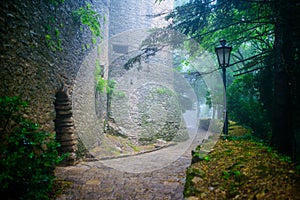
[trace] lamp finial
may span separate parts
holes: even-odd
[[[225,46],[226,44],[226,40],[225,39],[221,39],[220,42],[221,46]]]

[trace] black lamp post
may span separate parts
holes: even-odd
[[[219,65],[222,69],[223,75],[224,93],[224,122],[223,133],[226,135],[228,135],[228,121],[227,110],[226,91],[226,67],[230,66],[229,65],[230,55],[232,49],[233,48],[226,45],[226,40],[221,40],[220,42],[221,46],[215,48],[215,51],[217,55]]]

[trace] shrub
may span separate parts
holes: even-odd
[[[228,88],[228,95],[227,102],[228,106],[227,111],[228,109],[228,115],[229,119],[237,122],[242,125],[250,127],[253,131],[253,135],[269,143],[271,136],[271,127],[270,120],[268,116],[268,113],[262,101],[262,97],[259,91],[257,84],[257,77],[252,74],[246,74],[236,79]]]
[[[48,199],[47,195],[51,190],[54,177],[54,171],[55,165],[62,161],[63,157],[59,157],[56,149],[60,145],[55,140],[55,135],[40,130],[38,125],[23,117],[22,114],[27,105],[27,104],[17,97],[5,97],[0,99],[0,182],[0,192],[8,199]]]

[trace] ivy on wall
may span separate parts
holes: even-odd
[[[92,34],[92,38],[91,40],[92,44],[96,44],[97,42],[97,38],[103,39],[101,23],[101,21],[105,23],[106,19],[99,14],[93,7],[91,3],[87,2],[85,2],[85,6],[78,8],[79,9],[73,11],[73,16],[74,14],[75,19],[83,25],[88,27]],[[56,51],[57,50],[62,51],[63,49],[62,44],[61,33],[60,28],[61,30],[64,26],[62,23],[58,25],[54,25],[57,24],[57,20],[53,17],[49,17],[49,24],[45,24],[45,37],[44,37],[46,44],[52,51]],[[60,6],[66,1],[64,0],[49,0],[49,4],[56,6]],[[90,48],[90,44],[83,44],[81,49],[85,50]],[[83,31],[83,27],[79,30]]]
[[[47,45],[52,51],[56,51],[57,50],[61,51],[63,50],[62,45],[62,40],[60,36],[61,34],[59,28],[56,28],[56,26],[53,30],[50,25],[47,25],[46,28],[45,40]],[[63,26],[61,23],[60,27],[62,28]]]
[[[104,21],[105,23],[105,17],[102,17],[98,12],[94,10],[91,4],[91,3],[86,2],[84,7],[81,7],[73,12],[74,16],[78,18],[82,24],[88,27],[92,34],[92,42],[94,45],[97,41],[97,37],[101,39],[102,39],[101,23],[99,22]]]
[[[52,5],[57,6],[65,2],[65,0],[49,0],[49,1]]]
[[[106,80],[102,75],[102,69],[100,65],[100,61],[98,60],[96,60],[96,64],[95,71],[94,75],[95,75],[96,86],[96,90],[101,93],[107,92],[105,93],[109,94],[112,94],[114,90],[116,83],[114,80]]]
[[[1,196],[5,199],[49,199],[48,195],[52,190],[54,176],[53,171],[56,165],[68,156],[67,154],[59,156],[57,149],[60,146],[54,138],[54,134],[46,132],[40,129],[39,125],[24,117],[26,112],[27,103],[22,101],[20,97],[9,97],[5,96],[0,98],[0,170],[0,190]]]

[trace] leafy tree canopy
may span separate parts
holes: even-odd
[[[206,0],[203,1],[195,0],[174,9],[165,19],[172,21],[171,25],[167,28],[175,29],[195,40],[199,42],[204,49],[213,53],[215,46],[219,45],[219,39],[226,39],[233,47],[234,53],[232,56],[233,61],[238,63],[242,62],[243,66],[236,65],[236,72],[240,73],[257,68],[270,53],[274,42],[274,33],[275,13],[272,11],[270,2],[262,1],[254,1],[220,0],[216,1]]]

